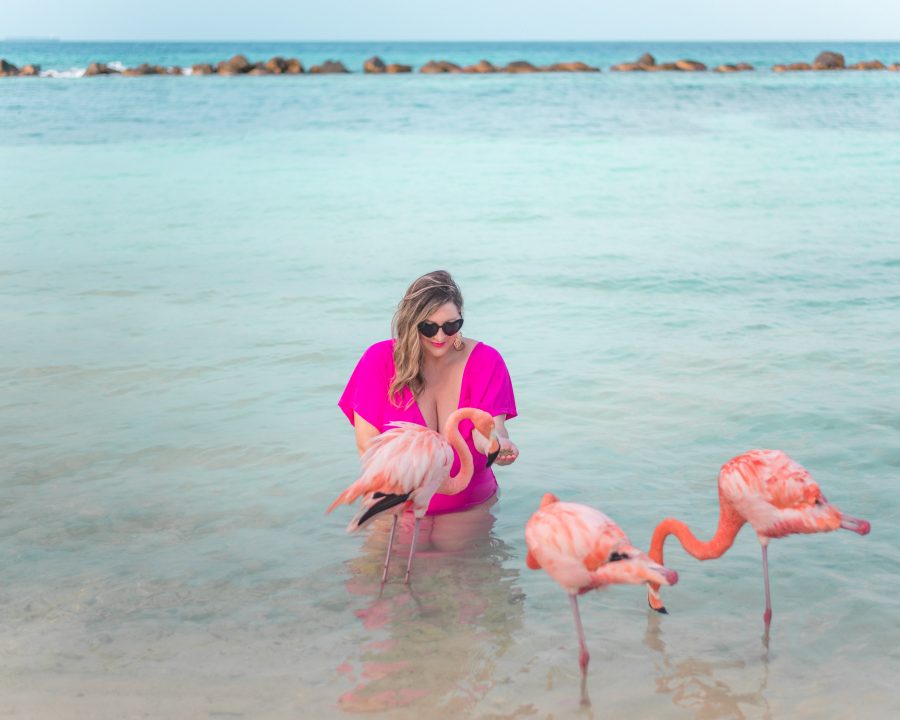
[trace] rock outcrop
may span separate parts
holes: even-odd
[[[551,72],[600,72],[599,68],[591,66],[579,61],[573,62],[563,62],[554,64],[543,68],[544,71]]]
[[[837,70],[845,68],[845,59],[842,54],[830,51],[822,51],[815,59],[812,65],[812,70]]]
[[[239,54],[226,61],[219,62],[216,66],[216,72],[220,75],[233,75],[246,73],[250,71],[253,67],[247,58],[243,54]]]
[[[167,68],[160,66],[153,66],[145,63],[136,67],[123,70],[121,74],[128,77],[151,75],[163,75],[168,74]]]
[[[19,73],[18,67],[4,59],[0,58],[0,77],[10,77],[18,75]]]
[[[363,67],[364,72],[368,74],[385,74],[387,69],[385,64],[378,56],[374,56],[364,62]]]
[[[777,64],[772,67],[772,72],[783,72],[806,71],[812,70],[812,66],[808,63],[798,62],[797,63],[785,64]]]
[[[698,61],[687,59],[682,59],[675,62],[675,69],[684,72],[701,72],[707,70],[707,66],[703,63]]]
[[[338,61],[327,60],[319,65],[312,66],[309,71],[310,74],[347,74],[349,71],[342,62]]]
[[[397,74],[412,73],[412,65],[398,64],[393,63],[387,65],[386,70],[386,74]]]
[[[862,61],[848,67],[848,69],[859,70],[885,70],[888,68],[879,60],[875,60],[871,61]]]
[[[305,72],[304,67],[302,63],[299,59],[295,58],[288,58],[286,62],[284,73],[287,74],[302,74]]]
[[[89,65],[85,71],[84,76],[96,76],[103,75],[118,74],[118,71],[110,68],[105,64],[97,62],[94,62]]]
[[[211,64],[205,63],[201,63],[192,65],[191,74],[194,75],[207,75],[215,73],[215,69]]]
[[[656,67],[656,59],[650,54],[645,52],[637,61],[620,63],[612,66],[610,70],[618,72],[624,72],[645,71]]]
[[[509,63],[501,69],[501,72],[516,74],[517,73],[534,73],[539,72],[542,70],[528,61],[514,61]]]
[[[464,73],[477,74],[485,74],[498,72],[498,68],[491,63],[487,59],[483,59],[475,64],[463,67],[462,70]]]
[[[462,72],[462,68],[460,66],[448,61],[437,61],[431,60],[420,68],[419,72],[427,74],[457,73]]]

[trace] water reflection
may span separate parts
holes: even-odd
[[[675,660],[667,651],[662,628],[662,616],[650,611],[643,644],[660,654],[660,661],[656,665],[658,675],[656,685],[656,692],[669,695],[676,706],[693,711],[696,717],[703,719],[761,717],[770,720],[773,716],[766,695],[769,673],[768,636],[763,637],[763,649],[758,663],[739,660],[723,660],[713,662],[691,657]],[[756,690],[740,692],[734,690],[728,682],[740,682],[741,687],[751,683],[755,673],[759,675]],[[724,681],[723,676],[736,675],[735,680]]]
[[[404,514],[398,527],[388,581],[382,588],[381,571],[391,522],[389,517],[373,524],[360,555],[349,563],[348,592],[364,600],[356,614],[371,639],[337,668],[339,672],[353,687],[339,696],[338,703],[343,710],[354,712],[392,710],[407,708],[412,717],[428,710],[453,709],[454,715],[464,715],[494,686],[496,664],[512,645],[513,634],[521,626],[523,594],[517,584],[518,570],[504,566],[513,556],[509,547],[491,532],[496,520],[489,503],[466,512],[426,518],[420,527],[410,586],[402,582],[414,522],[411,513]]]

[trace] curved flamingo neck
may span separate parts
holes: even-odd
[[[673,535],[679,540],[686,551],[694,557],[703,560],[718,558],[731,547],[738,532],[746,521],[727,502],[723,502],[720,495],[720,514],[718,526],[715,535],[707,542],[700,541],[683,522],[672,518],[668,518],[659,523],[654,531],[649,554],[654,561],[663,564],[663,551],[665,540],[669,535]]]
[[[460,422],[465,419],[473,420],[478,411],[473,408],[461,408],[450,414],[445,423],[443,431],[443,435],[458,454],[460,459],[460,467],[458,473],[443,483],[439,491],[444,494],[457,494],[467,487],[474,473],[474,466],[471,451],[462,436],[458,428]]]

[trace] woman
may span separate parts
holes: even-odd
[[[439,432],[448,416],[459,407],[476,407],[493,415],[501,450],[494,465],[510,465],[520,454],[508,435],[504,422],[517,415],[510,377],[500,353],[484,343],[462,337],[463,301],[459,288],[447,271],[434,271],[414,281],[399,304],[392,323],[393,339],[377,343],[366,350],[356,367],[338,404],[354,427],[358,449],[361,455],[372,438],[383,432],[391,421],[413,422]],[[455,495],[436,494],[429,505],[428,515],[438,515],[472,509],[494,498],[498,487],[493,472],[486,464],[487,458],[476,450],[472,438],[472,424],[467,419],[458,426],[473,456],[474,473],[466,489]],[[455,455],[451,476],[459,471],[460,459]]]

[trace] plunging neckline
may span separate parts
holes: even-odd
[[[472,356],[483,343],[479,340],[469,353],[464,365],[460,379],[460,386],[455,410],[459,409],[465,384],[466,374],[470,364]],[[418,401],[413,395],[413,403],[421,421],[421,425],[438,433],[441,433],[441,428],[434,429],[430,428],[418,403]]]

